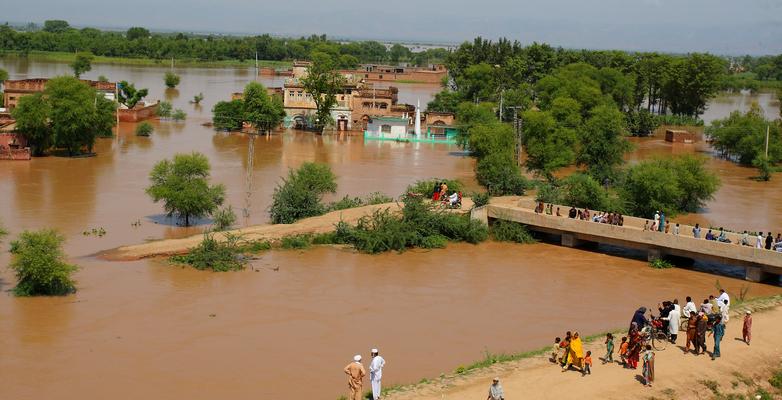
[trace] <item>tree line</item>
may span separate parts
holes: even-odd
[[[360,41],[343,43],[330,40],[324,34],[298,38],[278,38],[268,34],[251,36],[207,35],[179,33],[156,33],[142,27],[132,27],[125,32],[103,31],[92,28],[75,29],[64,20],[48,20],[41,29],[29,26],[22,30],[15,29],[7,24],[0,26],[0,50],[9,50],[22,52],[39,51],[64,52],[89,52],[98,56],[161,59],[173,58],[206,61],[235,60],[241,61],[254,59],[256,54],[260,60],[309,60],[313,50],[338,55],[342,68],[355,68],[359,63],[404,61],[423,66],[443,59],[448,51],[444,49],[435,49],[414,53],[404,46],[397,44],[388,48],[378,41]]]

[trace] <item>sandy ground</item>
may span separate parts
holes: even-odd
[[[753,340],[750,347],[741,340],[742,319],[737,315],[731,319],[721,345],[722,357],[713,362],[708,355],[697,356],[682,351],[685,341],[684,332],[680,333],[676,345],[669,344],[665,350],[656,352],[656,379],[652,388],[644,387],[641,381],[641,364],[637,370],[625,369],[618,364],[604,364],[598,359],[605,354],[605,348],[600,340],[585,346],[585,350],[592,350],[594,363],[592,374],[585,376],[574,370],[562,373],[559,367],[548,361],[548,356],[541,356],[503,364],[463,376],[451,376],[439,379],[427,384],[417,385],[406,391],[390,393],[385,400],[460,399],[485,400],[492,377],[499,376],[507,399],[641,399],[711,399],[715,394],[699,381],[711,380],[719,382],[721,393],[737,392],[745,395],[752,390],[743,382],[748,378],[770,390],[767,380],[773,370],[779,369],[782,356],[782,345],[779,340],[779,333],[782,329],[782,307],[777,307],[753,313]],[[709,350],[713,349],[713,338],[706,336]]]
[[[372,214],[375,210],[384,209],[398,210],[402,203],[394,203],[367,206],[331,212],[320,216],[304,219],[292,224],[273,224],[258,225],[226,232],[235,235],[240,235],[246,240],[253,241],[262,240],[275,241],[290,235],[323,233],[333,231],[335,225],[341,220],[354,225],[357,220],[366,215]],[[165,256],[186,253],[189,249],[198,245],[204,237],[199,234],[185,238],[154,241],[136,245],[124,246],[101,253],[101,257],[111,260],[134,260],[157,256]],[[474,203],[468,198],[464,198],[462,208],[454,211],[464,212],[470,210]],[[216,237],[221,238],[223,234],[219,232]]]

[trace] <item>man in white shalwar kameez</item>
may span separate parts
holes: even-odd
[[[381,395],[381,389],[382,369],[385,364],[385,360],[379,354],[378,349],[372,349],[371,352],[372,360],[369,367],[370,371],[370,380],[372,388],[373,399],[376,400],[380,399]]]

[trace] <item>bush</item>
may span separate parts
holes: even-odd
[[[521,173],[520,169],[516,163],[512,153],[508,152],[491,153],[479,160],[476,165],[476,177],[479,183],[487,188],[488,193],[493,196],[514,195],[523,195],[528,185],[526,178]]]
[[[778,389],[782,390],[782,369],[778,369],[774,374],[769,380],[770,385],[775,388]]]
[[[373,205],[389,203],[394,201],[393,197],[388,196],[381,192],[373,192],[368,195],[364,200],[365,204],[369,205]]]
[[[180,76],[175,73],[171,71],[167,71],[164,77],[164,81],[165,85],[169,88],[175,88],[180,82]]]
[[[270,216],[273,224],[283,223],[288,224],[304,218],[320,215],[327,211],[327,207],[322,202],[322,196],[326,193],[334,193],[337,187],[336,179],[329,166],[323,164],[305,163],[298,169],[289,171],[287,178],[283,178],[274,191],[270,208]]]
[[[225,234],[227,238],[223,241],[219,241],[215,239],[213,233],[206,232],[201,243],[187,254],[174,256],[170,258],[171,262],[179,264],[185,264],[200,270],[211,270],[217,272],[234,271],[244,269],[247,260],[243,253],[250,251],[256,244],[243,245],[238,235]]]
[[[281,247],[284,249],[305,249],[309,248],[312,244],[312,236],[308,234],[302,234],[296,235],[286,236],[281,239]]]
[[[654,268],[655,269],[667,269],[675,267],[672,263],[662,258],[655,258],[650,261],[649,262],[650,267]]]
[[[324,233],[316,234],[312,236],[311,241],[312,245],[322,245],[337,244],[337,236],[336,232],[326,232]]]
[[[161,101],[158,105],[157,109],[156,110],[156,115],[161,118],[170,118],[172,114],[173,108],[172,104],[169,102],[165,101]]]
[[[221,101],[215,104],[212,110],[213,116],[212,117],[214,128],[220,130],[236,131],[242,129],[242,123],[244,119],[243,110],[243,100],[233,100],[231,101]]]
[[[175,121],[182,121],[186,119],[187,115],[184,111],[180,109],[177,109],[172,113],[171,118]]]
[[[489,204],[490,199],[490,195],[486,192],[483,192],[479,193],[473,193],[471,197],[474,204],[474,207],[481,207]]]
[[[499,219],[493,221],[490,230],[492,236],[496,241],[520,243],[524,244],[537,242],[536,241],[523,224],[517,222]]]
[[[590,175],[579,173],[575,173],[562,180],[560,191],[562,204],[579,208],[587,208],[595,210],[607,211],[611,212],[620,211],[617,202],[612,199],[608,191]]]
[[[65,295],[76,291],[75,285],[70,275],[77,270],[77,266],[66,263],[62,245],[66,238],[53,230],[44,229],[39,231],[25,231],[19,235],[18,239],[12,242],[10,250],[13,256],[10,268],[15,272],[18,283],[12,292],[17,296],[56,295]]]
[[[194,96],[193,99],[193,103],[196,104],[200,104],[200,103],[204,98],[204,97],[203,93],[199,93],[199,94]]]
[[[537,187],[536,202],[541,202],[555,204],[563,204],[562,197],[561,189],[556,181],[552,182],[540,182]]]
[[[213,213],[212,217],[214,226],[216,231],[222,231],[227,229],[231,227],[236,221],[237,217],[230,204],[227,208],[220,209]]]
[[[142,136],[146,137],[150,136],[153,131],[154,131],[154,127],[148,122],[145,121],[138,124],[135,129],[135,135],[138,136]]]
[[[385,204],[393,201],[394,199],[380,192],[374,192],[364,198],[346,196],[336,202],[332,202],[328,207],[328,211],[335,211],[359,207],[367,205]]]

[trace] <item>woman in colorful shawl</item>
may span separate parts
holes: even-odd
[[[580,370],[582,367],[582,362],[584,357],[583,346],[578,332],[574,332],[572,340],[570,341],[570,345],[568,357],[568,363],[563,367],[563,371],[568,369],[572,365],[576,365]]]
[[[651,345],[646,345],[646,351],[643,356],[643,375],[645,382],[645,386],[651,387],[654,380],[654,363],[655,353],[651,349]]]
[[[631,325],[630,331],[628,335],[629,349],[628,351],[627,362],[629,368],[636,369],[639,361],[641,350],[642,342],[643,340],[640,333],[638,329],[638,326],[634,321]]]

